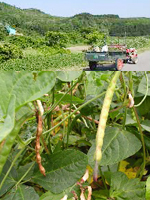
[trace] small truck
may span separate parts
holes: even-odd
[[[109,65],[110,68],[113,68],[118,71],[121,71],[122,67],[123,69],[124,63],[130,62],[128,63],[131,63],[136,64],[138,61],[138,55],[136,49],[134,48],[127,49],[126,45],[112,44],[114,45],[108,45],[108,51],[95,51],[95,49],[88,51],[85,54],[85,59],[89,62],[89,66],[91,70],[95,70],[98,65],[104,66],[105,68],[105,64]]]

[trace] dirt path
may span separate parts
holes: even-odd
[[[66,48],[68,49],[72,52],[81,52],[89,49],[90,46],[86,45],[82,46],[78,46],[70,47]]]

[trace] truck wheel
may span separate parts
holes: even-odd
[[[129,61],[127,59],[123,59],[123,63],[127,63]]]
[[[118,58],[119,59],[116,59],[115,65],[116,71],[121,71],[121,70],[123,67],[123,60]]]
[[[134,57],[136,58],[132,58],[132,62],[133,64],[137,64],[138,62],[138,57]]]
[[[89,66],[91,70],[92,70],[96,69],[97,65],[97,62],[89,62]]]

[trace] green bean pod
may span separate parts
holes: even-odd
[[[0,152],[0,175],[6,162],[12,147],[19,132],[21,128],[21,126],[26,120],[30,115],[31,117],[31,113],[29,113],[25,114],[21,119],[18,120],[20,121],[17,121],[14,128],[10,134],[8,135],[2,148]]]
[[[95,164],[94,177],[95,181],[97,180],[98,166],[98,164],[102,158],[102,152],[103,140],[105,133],[106,124],[109,112],[110,106],[115,89],[116,83],[120,75],[120,72],[115,72],[115,74],[112,79],[108,87],[104,100],[103,105],[100,116],[98,128],[96,138],[96,144],[95,159],[96,163]]]

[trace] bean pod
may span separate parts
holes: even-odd
[[[96,138],[96,146],[95,159],[96,163],[95,164],[94,177],[95,181],[97,180],[98,168],[98,164],[102,158],[102,149],[101,151],[103,144],[103,140],[105,133],[106,124],[109,112],[110,106],[115,89],[116,83],[120,75],[120,72],[115,72],[115,74],[112,79],[108,87],[103,104],[103,105],[100,116],[98,128]]]

